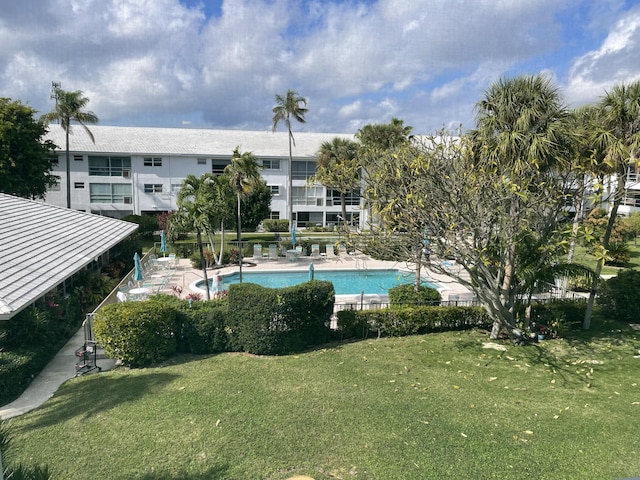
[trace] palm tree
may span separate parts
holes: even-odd
[[[509,193],[506,216],[503,220],[505,228],[501,257],[503,262],[500,291],[500,317],[509,321],[495,321],[491,336],[495,338],[501,328],[509,326],[513,321],[515,298],[518,235],[530,220],[522,216],[521,208],[529,194],[534,194],[541,184],[554,181],[553,171],[557,171],[557,166],[566,162],[569,156],[570,134],[567,124],[568,113],[562,103],[557,89],[544,76],[523,76],[498,81],[491,86],[477,106],[477,129],[471,133],[478,168],[499,173]]]
[[[211,174],[205,174],[199,178],[190,173],[183,181],[177,196],[177,202],[178,210],[172,217],[171,222],[180,224],[182,228],[188,228],[195,229],[196,233],[201,265],[206,291],[206,298],[210,301],[210,291],[208,282],[207,269],[202,242],[202,232],[209,233],[213,228],[213,215],[212,213],[215,209],[215,192],[216,178]]]
[[[290,232],[294,228],[293,219],[292,194],[292,145],[296,144],[291,129],[291,116],[300,123],[306,123],[305,116],[309,109],[306,108],[307,100],[294,91],[289,89],[284,97],[276,93],[276,106],[272,108],[273,116],[273,131],[275,131],[279,122],[284,121],[287,128],[289,141],[289,157],[287,202],[288,204],[288,214],[290,222]]]
[[[230,184],[232,188],[236,193],[237,199],[237,235],[239,254],[239,281],[242,282],[242,265],[243,261],[242,256],[241,221],[241,199],[252,191],[254,187],[260,179],[259,166],[256,157],[250,152],[240,153],[239,147],[236,147],[231,158],[231,163],[225,167],[225,175],[228,175]]]
[[[596,151],[601,153],[604,157],[604,164],[615,177],[616,181],[616,187],[606,229],[602,241],[602,253],[599,257],[596,266],[596,277],[591,290],[583,324],[585,330],[590,328],[591,316],[600,274],[604,264],[606,251],[609,247],[611,235],[617,215],[618,208],[624,196],[626,188],[626,175],[630,163],[635,164],[640,156],[640,80],[629,85],[621,84],[616,85],[606,95],[600,103],[602,127],[594,129],[593,137],[593,145]]]
[[[71,208],[70,167],[69,135],[72,129],[71,126],[72,121],[78,122],[82,126],[89,136],[91,140],[95,143],[95,139],[92,133],[85,124],[94,124],[98,122],[98,117],[91,111],[87,112],[83,111],[89,101],[88,97],[84,97],[82,91],[77,91],[69,92],[56,87],[54,90],[54,95],[56,99],[56,106],[54,111],[42,115],[41,119],[49,123],[55,121],[59,121],[65,132],[66,140],[65,150],[66,152],[66,173],[67,195],[67,208]]]
[[[351,140],[339,137],[335,137],[331,142],[326,141],[321,144],[318,154],[318,167],[314,176],[311,181],[323,184],[326,187],[338,191],[340,195],[342,210],[342,216],[346,234],[349,235],[349,229],[346,221],[347,215],[346,210],[345,197],[346,193],[356,190],[360,184],[360,164],[358,161],[358,143]]]

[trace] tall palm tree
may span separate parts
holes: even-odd
[[[478,168],[494,172],[502,177],[508,196],[504,221],[504,243],[501,247],[502,265],[500,275],[500,317],[509,319],[508,323],[512,323],[515,303],[516,270],[518,266],[518,234],[531,220],[522,216],[521,206],[530,194],[534,194],[541,184],[553,182],[558,165],[566,163],[569,156],[570,133],[567,127],[568,113],[561,101],[558,91],[546,77],[539,76],[522,76],[511,79],[502,79],[491,86],[477,105],[477,129],[471,133]],[[495,321],[491,336],[495,339],[500,329],[508,326]]]
[[[335,137],[331,142],[326,141],[321,144],[317,157],[318,159],[318,167],[314,176],[311,181],[323,184],[326,187],[338,191],[340,195],[342,210],[342,215],[345,231],[348,236],[349,230],[346,220],[347,217],[345,199],[346,193],[351,192],[359,188],[360,184],[360,163],[358,160],[358,143],[351,140],[339,137]]]
[[[626,175],[630,163],[637,163],[640,159],[640,80],[629,85],[617,84],[605,96],[600,103],[602,127],[594,129],[593,137],[593,147],[604,156],[604,162],[610,173],[614,175],[616,180],[616,186],[608,221],[602,241],[602,248],[604,253],[608,249],[619,206],[624,196],[626,188]],[[605,255],[600,255],[596,265],[596,277],[591,289],[586,312],[583,322],[583,329],[589,329],[592,311],[598,284],[599,277],[605,261]]]
[[[306,107],[308,101],[290,88],[284,96],[276,94],[276,106],[272,108],[273,116],[273,131],[275,131],[279,122],[284,121],[287,128],[289,141],[289,157],[288,180],[288,190],[287,194],[288,214],[290,222],[290,232],[294,227],[293,218],[292,195],[292,145],[295,145],[295,140],[292,133],[291,126],[291,117],[300,123],[306,123],[305,116],[308,111]]]
[[[178,211],[172,216],[171,223],[179,223],[184,228],[190,228],[195,229],[196,233],[202,271],[205,284],[207,300],[210,300],[210,292],[205,259],[202,241],[202,232],[210,232],[213,228],[213,215],[212,213],[215,209],[215,192],[216,178],[211,174],[205,174],[199,178],[190,173],[183,181],[177,196],[177,201]]]
[[[91,111],[85,112],[83,110],[89,102],[88,98],[84,96],[82,91],[66,91],[56,87],[54,91],[54,95],[56,99],[56,106],[54,111],[45,114],[40,118],[49,123],[55,121],[59,121],[65,133],[66,141],[65,149],[66,153],[66,173],[67,195],[67,208],[71,208],[70,167],[69,135],[72,129],[70,124],[74,121],[80,124],[88,134],[91,140],[95,143],[95,139],[92,133],[85,124],[94,124],[98,122],[98,117]]]
[[[229,182],[237,197],[237,235],[239,254],[239,281],[242,282],[242,265],[243,261],[242,256],[241,219],[241,202],[242,198],[249,194],[260,179],[259,166],[256,157],[250,152],[240,153],[239,147],[235,147],[230,164],[225,167],[225,173],[229,178]]]

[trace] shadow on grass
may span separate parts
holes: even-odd
[[[162,372],[140,375],[90,375],[77,382],[65,384],[44,406],[32,413],[34,420],[29,428],[36,428],[49,426],[65,422],[74,418],[85,419],[123,404],[136,401],[159,390],[180,376]]]
[[[137,480],[220,480],[228,478],[228,466],[211,466],[206,471],[199,473],[192,473],[181,471],[182,472],[173,473],[158,471],[139,476],[131,477]]]

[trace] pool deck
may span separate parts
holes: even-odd
[[[245,262],[252,262],[251,266],[243,265],[243,272],[256,272],[307,271],[312,262],[316,271],[383,269],[389,269],[412,270],[407,263],[375,260],[363,254],[355,255],[341,255],[334,258],[330,257],[313,258],[303,255],[293,262],[283,257],[276,260],[245,258]],[[423,268],[422,275],[425,280],[437,284],[443,300],[467,300],[472,298],[472,293],[467,289],[446,275],[440,275]],[[194,269],[188,259],[181,259],[169,283],[183,287],[180,297],[184,298],[190,293],[199,293],[203,291],[194,288],[194,284],[203,279],[202,271]],[[207,275],[210,279],[216,271],[223,277],[239,271],[239,266],[227,266],[219,269],[207,269]],[[361,295],[336,295],[336,304],[357,302],[361,301]],[[369,302],[385,303],[388,299],[387,295],[364,295]]]

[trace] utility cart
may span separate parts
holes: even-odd
[[[78,363],[75,364],[76,373],[74,374],[77,376],[85,374],[95,370],[101,371],[101,367],[97,366],[97,343],[93,337],[92,328],[92,314],[89,314],[83,323],[84,337],[84,343],[82,347],[78,348],[75,352],[76,357],[79,357]]]

